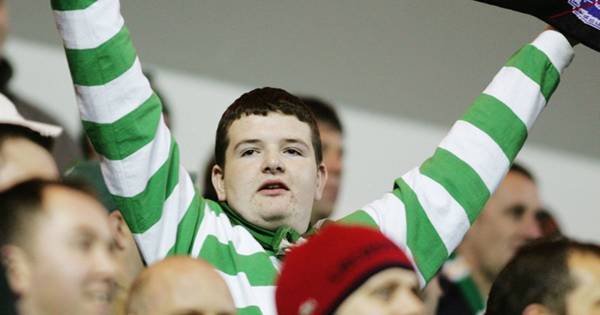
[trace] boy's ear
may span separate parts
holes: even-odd
[[[324,163],[322,162],[318,165],[317,170],[316,184],[315,197],[314,195],[315,200],[319,200],[322,198],[322,194],[324,190],[327,181],[328,173],[327,169]]]
[[[215,164],[212,169],[211,178],[213,187],[214,187],[218,197],[219,201],[225,201],[227,197],[226,194],[224,180],[224,172],[222,168],[218,165]]]

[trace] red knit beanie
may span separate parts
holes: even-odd
[[[277,282],[276,295],[276,303],[278,314],[283,315],[319,315],[332,314],[345,299],[373,275],[384,269],[392,267],[399,267],[414,270],[410,261],[401,249],[376,229],[364,227],[333,224],[325,227],[305,243],[291,250],[284,260],[282,270]]]

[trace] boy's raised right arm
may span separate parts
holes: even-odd
[[[150,263],[174,253],[187,254],[191,251],[196,230],[203,213],[203,200],[197,195],[188,174],[180,164],[178,146],[164,122],[161,101],[153,91],[143,73],[140,62],[121,14],[119,0],[51,0],[52,7],[59,32],[63,40],[84,128],[94,147],[101,156],[101,168],[106,183],[135,237],[146,261]]]

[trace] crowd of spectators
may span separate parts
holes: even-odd
[[[56,23],[65,45],[85,131],[78,148],[58,123],[15,95],[6,87],[12,70],[5,58],[0,58],[0,314],[39,315],[115,315],[279,314],[284,315],[357,314],[451,315],[456,314],[550,314],[559,315],[600,314],[600,246],[566,238],[550,212],[544,209],[534,174],[514,161],[539,113],[559,83],[559,77],[574,55],[570,41],[556,30],[547,30],[517,52],[454,126],[429,159],[395,180],[393,189],[358,210],[334,221],[332,217],[343,177],[344,128],[334,106],[316,97],[297,97],[281,89],[266,87],[246,92],[227,108],[218,124],[213,156],[195,181],[180,164],[177,144],[170,132],[169,113],[141,67],[119,11],[119,1],[52,0]],[[4,1],[0,1],[0,17],[7,15]],[[0,18],[0,45],[6,31]]]

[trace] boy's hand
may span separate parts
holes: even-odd
[[[580,42],[569,36],[558,30],[552,26],[551,25],[547,25],[545,29],[546,30],[553,30],[561,33],[569,42],[573,47],[579,44]]]

